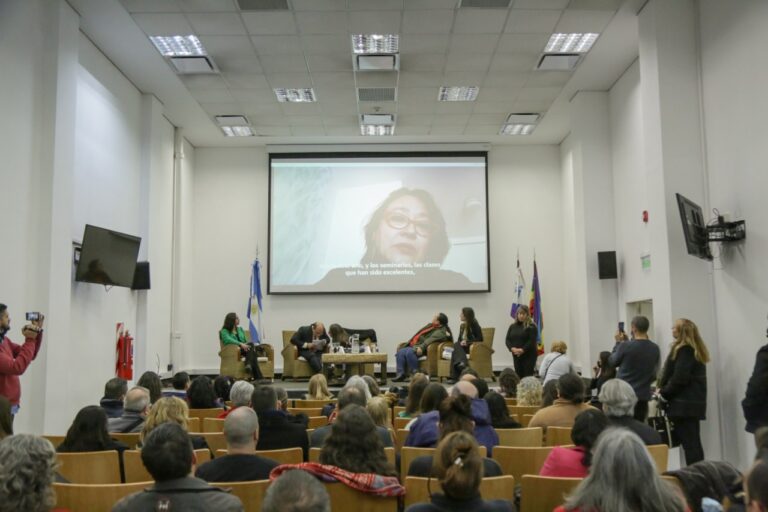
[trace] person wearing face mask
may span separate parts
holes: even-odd
[[[745,397],[741,403],[746,423],[746,431],[754,434],[760,427],[768,426],[768,343],[758,350],[753,371],[748,383]],[[766,331],[766,337],[768,337],[768,328]]]
[[[21,394],[19,376],[23,374],[38,354],[42,342],[44,315],[39,315],[38,319],[32,321],[23,327],[21,332],[25,339],[24,343],[20,345],[13,343],[6,335],[11,327],[11,320],[6,304],[0,304],[0,395],[4,396],[10,401],[12,417],[18,412]]]

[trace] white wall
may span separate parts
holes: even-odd
[[[516,251],[520,250],[522,266],[529,286],[532,272],[532,257],[535,248],[541,281],[546,340],[567,338],[566,298],[562,292],[562,213],[558,198],[560,194],[559,151],[555,146],[496,147],[490,152],[489,165],[490,244],[493,292],[474,294],[324,296],[266,296],[264,307],[264,328],[268,340],[282,350],[281,331],[319,320],[355,327],[377,328],[382,348],[391,355],[390,366],[394,365],[395,347],[431,318],[437,310],[448,314],[452,325],[457,325],[460,307],[473,306],[482,325],[496,328],[494,365],[501,367],[511,365],[511,355],[503,349],[513,291]],[[193,269],[185,279],[193,281],[184,285],[191,293],[189,317],[195,321],[184,328],[183,344],[189,368],[210,369],[219,367],[217,333],[227,312],[236,310],[244,322],[251,262],[258,246],[266,277],[268,184],[267,153],[262,149],[231,149],[197,148],[195,155],[193,214]],[[282,359],[278,354],[275,366],[282,369]]]
[[[768,202],[766,198],[768,178],[764,163],[768,160],[768,126],[764,123],[768,113],[764,84],[768,81],[768,70],[754,63],[755,49],[765,47],[768,41],[765,23],[768,18],[768,3],[760,0],[741,0],[723,3],[716,0],[701,0],[700,5],[700,37],[707,166],[709,175],[709,201],[711,206],[728,213],[732,219],[747,219],[747,241],[734,246],[724,247],[714,267],[714,294],[720,344],[720,358],[713,364],[719,369],[722,416],[722,437],[726,440],[724,456],[745,469],[754,454],[754,440],[742,430],[745,424],[740,406],[753,365],[757,348],[766,343],[766,314],[768,310],[768,285],[765,262],[768,251]]]

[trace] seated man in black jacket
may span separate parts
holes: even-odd
[[[658,432],[647,424],[637,420],[632,416],[638,399],[631,385],[621,379],[615,378],[605,382],[602,387],[599,396],[603,411],[612,425],[625,427],[638,435],[646,445],[662,444],[662,440]]]
[[[271,386],[256,386],[252,394],[251,405],[258,416],[259,434],[256,450],[274,450],[298,447],[302,449],[305,462],[308,456],[308,446],[309,442],[306,428],[301,424],[290,421],[286,412],[280,410],[280,404],[275,391]]]
[[[115,377],[110,379],[105,385],[104,396],[100,401],[100,406],[105,410],[108,418],[119,418],[123,413],[123,402],[128,390],[127,381],[123,379]]]
[[[190,476],[195,458],[189,436],[179,424],[168,422],[160,425],[153,429],[144,440],[141,456],[143,464],[154,480],[154,484],[146,489],[123,498],[112,508],[112,512],[127,512],[151,510],[213,510],[225,512],[240,512],[244,510],[241,500],[222,489],[214,487],[199,479]]]
[[[299,356],[304,358],[309,364],[314,374],[322,372],[322,362],[321,358],[323,350],[330,341],[329,337],[322,322],[316,322],[306,326],[301,326],[291,338],[291,343],[297,347]]]

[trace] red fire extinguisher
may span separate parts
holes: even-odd
[[[133,376],[133,339],[128,331],[124,330],[122,323],[117,323],[117,344],[116,349],[117,353],[116,372],[117,377],[127,380],[132,380]]]

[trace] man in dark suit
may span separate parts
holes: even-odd
[[[322,322],[315,322],[310,325],[300,327],[292,337],[290,342],[298,348],[299,356],[304,358],[309,364],[314,374],[322,372],[322,353],[324,348],[331,341]]]
[[[308,456],[308,435],[305,428],[302,424],[290,421],[285,411],[280,410],[280,403],[274,388],[270,386],[263,385],[255,387],[252,395],[251,406],[258,416],[259,434],[256,450],[274,450],[298,447],[302,449],[305,462]]]

